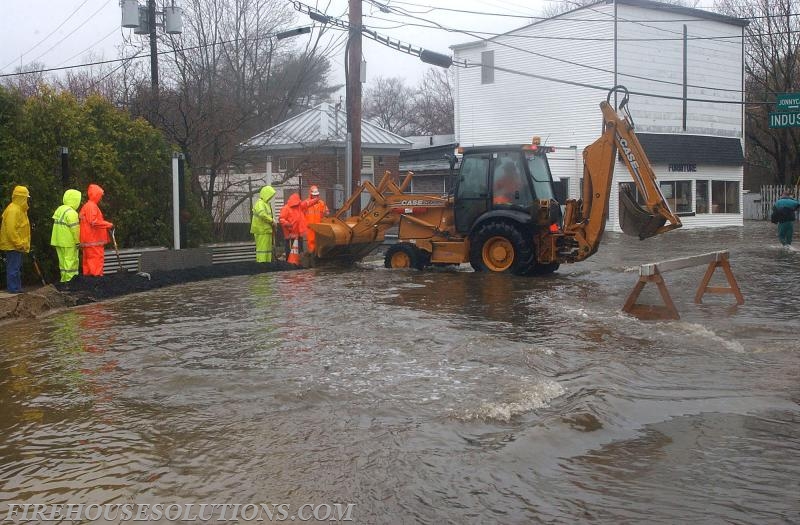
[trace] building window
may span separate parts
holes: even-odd
[[[553,180],[554,198],[559,204],[564,205],[569,197],[569,178],[560,178],[558,181]]]
[[[494,83],[494,51],[485,51],[481,53],[481,84],[489,84]]]
[[[621,193],[624,191],[629,191],[635,198],[636,203],[643,206],[647,203],[638,190],[637,185],[633,182],[624,182],[619,184],[619,192]]]
[[[712,213],[725,213],[734,214],[739,213],[739,206],[740,194],[738,181],[712,181],[712,188],[711,195],[712,203],[711,207]]]
[[[280,157],[278,163],[278,171],[283,172],[291,171],[295,171],[299,166],[301,162],[300,158],[290,157]]]
[[[709,201],[708,180],[698,180],[694,183],[696,184],[695,199],[695,214],[709,214]]]
[[[691,213],[691,181],[663,181],[659,183],[661,191],[672,211],[677,214],[686,213]]]

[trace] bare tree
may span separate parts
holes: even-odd
[[[415,100],[416,125],[418,134],[454,134],[454,106],[451,79],[452,75],[448,70],[439,68],[429,68],[417,88]]]
[[[201,195],[204,207],[210,214],[213,209],[214,191],[217,174],[227,169],[238,152],[238,144],[256,132],[271,126],[291,112],[298,104],[303,105],[318,96],[323,96],[336,88],[328,88],[327,77],[330,67],[327,57],[333,50],[322,45],[319,32],[304,49],[296,52],[291,46],[292,41],[277,40],[274,35],[293,21],[294,13],[280,0],[189,0],[183,4],[186,13],[184,33],[179,37],[172,37],[164,44],[173,51],[163,59],[165,87],[150,103],[157,108],[157,122],[182,149],[192,170],[194,187]],[[208,176],[208,185],[201,187],[197,178],[201,173]]]
[[[402,135],[412,135],[417,133],[417,127],[415,107],[415,90],[406,86],[402,78],[394,78],[378,77],[373,86],[366,89],[362,100],[364,117],[375,122],[379,126],[391,132]]]
[[[26,98],[40,93],[42,86],[46,84],[46,79],[45,75],[41,70],[45,67],[43,63],[35,62],[16,67],[14,71],[14,76],[4,77],[2,80],[2,85],[7,88],[18,93],[23,97]]]
[[[748,159],[758,159],[772,165],[776,183],[792,185],[800,168],[800,128],[768,129],[768,113],[772,110],[771,106],[759,102],[775,100],[778,93],[797,92],[800,84],[800,69],[798,65],[798,49],[800,26],[797,14],[800,7],[799,2],[766,0],[723,0],[717,7],[726,14],[750,19],[745,31],[745,76],[746,100],[753,103],[746,106],[746,119],[747,143],[751,149],[748,153]]]

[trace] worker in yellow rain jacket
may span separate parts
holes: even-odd
[[[276,192],[272,186],[268,185],[261,188],[259,194],[259,198],[253,206],[253,213],[250,232],[254,235],[256,246],[256,262],[272,262],[273,250],[273,240],[275,221],[271,201]]]
[[[80,225],[78,211],[81,199],[80,191],[73,189],[67,189],[63,196],[63,204],[56,209],[52,217],[54,221],[50,244],[55,247],[58,256],[61,282],[68,282],[78,274],[79,268],[79,259]]]
[[[12,201],[4,210],[2,216],[2,222],[0,226],[0,250],[5,252],[6,263],[7,291],[11,293],[22,293],[21,279],[22,255],[30,251],[31,237],[30,225],[27,213],[29,205],[28,200],[30,196],[28,189],[24,186],[16,186],[12,193]]]

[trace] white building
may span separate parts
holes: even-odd
[[[456,68],[455,117],[456,140],[461,146],[526,143],[535,135],[557,150],[549,156],[555,180],[562,179],[566,195],[579,199],[582,174],[582,149],[601,135],[600,103],[613,85],[623,84],[631,93],[629,108],[636,125],[636,131],[672,209],[681,215],[685,227],[742,225],[742,208],[744,105],[743,34],[746,21],[694,9],[642,0],[609,0],[582,7],[487,40],[454,46],[455,61],[465,61],[468,67]],[[618,189],[633,180],[619,161],[616,168],[607,229],[619,232]]]

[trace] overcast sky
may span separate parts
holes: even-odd
[[[117,48],[126,38],[141,39],[130,30],[120,28],[121,14],[118,0],[0,0],[3,10],[0,20],[0,73],[12,73],[17,67],[34,62],[42,63],[47,68],[70,66],[97,60],[119,58]],[[382,34],[415,46],[450,55],[449,45],[477,40],[467,34],[417,26],[437,24],[459,31],[501,33],[531,22],[526,16],[540,16],[542,10],[551,0],[388,0],[381,0],[393,8],[405,10],[408,14],[385,13],[368,0],[363,2],[364,24]],[[363,38],[363,54],[367,64],[367,82],[378,76],[405,78],[408,84],[415,85],[429,66],[418,59]],[[306,0],[306,4],[314,6],[330,15],[347,20],[347,0],[314,1]],[[341,47],[334,59],[333,83],[342,83],[344,79],[344,56]],[[307,16],[298,13],[296,26],[308,25],[312,22]],[[471,14],[456,11],[478,11],[483,14]],[[307,39],[310,35],[302,35],[296,40]],[[490,16],[490,14],[523,16]]]

